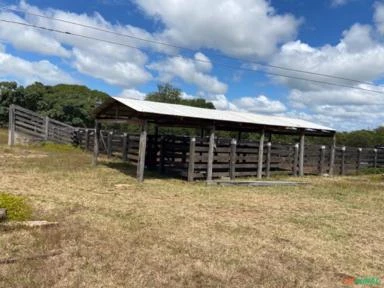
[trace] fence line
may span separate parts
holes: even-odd
[[[146,155],[146,167],[163,173],[177,175],[189,179],[205,179],[207,175],[209,138],[164,135],[160,136],[148,135]],[[257,176],[259,141],[237,141],[219,138],[215,140],[213,168],[213,178],[228,177],[233,178],[238,177]],[[355,147],[341,147],[336,147],[334,170],[337,175],[355,174],[365,168],[377,168],[384,167],[384,149],[361,148]],[[275,174],[284,174],[298,176],[299,167],[299,149],[297,144],[285,144],[265,143],[263,151],[263,176],[269,176]],[[139,135],[133,135],[114,133],[106,131],[101,131],[100,152],[112,156],[120,157],[124,161],[136,165],[138,157]],[[331,161],[331,146],[309,144],[304,147],[304,174],[320,175],[329,174]],[[77,136],[79,146],[92,152],[94,143],[94,129],[78,129]]]
[[[272,174],[281,173],[298,176],[299,172],[299,143],[288,144],[265,143],[259,156],[259,141],[237,141],[233,139],[216,138],[215,141],[212,168],[212,178],[227,177],[233,178],[258,175],[259,159],[262,159],[262,175],[268,177]],[[178,175],[192,181],[196,179],[206,179],[209,164],[209,137],[193,137],[166,135],[148,135],[145,162],[146,167],[164,173]],[[11,105],[9,111],[9,145],[12,145],[24,138],[29,140],[24,142],[43,141],[50,141],[77,145],[86,150],[93,151],[95,136],[95,129],[76,128],[66,124],[15,105]],[[335,174],[343,175],[359,173],[364,168],[377,168],[384,167],[384,149],[379,149],[352,147],[336,147],[335,153],[334,170]],[[115,156],[136,166],[139,158],[139,135],[120,134],[109,131],[101,131],[99,147],[101,152],[111,157]],[[331,163],[331,146],[309,144],[304,147],[304,173],[322,175],[330,173]]]
[[[49,141],[66,144],[73,144],[76,128],[56,120],[50,118],[46,116],[42,116],[34,112],[16,105],[11,105],[9,108],[9,133],[8,144],[11,146],[17,143],[43,141]]]

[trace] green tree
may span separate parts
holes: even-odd
[[[157,102],[169,103],[174,104],[180,104],[190,106],[198,107],[202,108],[215,109],[213,103],[209,102],[202,98],[192,99],[183,99],[181,96],[181,90],[175,87],[168,83],[164,84],[158,84],[158,91],[150,93],[146,96],[145,100]]]

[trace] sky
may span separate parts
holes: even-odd
[[[217,109],[243,111],[261,114],[296,117],[343,131],[362,129],[373,129],[384,125],[384,0],[193,0],[124,0],[64,1],[36,0],[22,1],[0,0],[0,77],[0,81],[16,81],[21,85],[28,85],[37,81],[50,85],[64,83],[85,85],[92,89],[101,90],[113,96],[141,99],[148,93],[156,90],[158,84],[169,83],[182,90],[182,98],[200,97],[212,102]],[[60,33],[1,21],[5,20],[48,28],[68,33]]]

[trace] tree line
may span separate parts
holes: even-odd
[[[0,82],[0,126],[6,125],[8,121],[8,108],[11,104],[15,104],[43,115],[74,126],[81,127],[94,127],[94,120],[92,116],[92,112],[98,104],[106,100],[110,95],[97,90],[92,90],[85,86],[79,85],[72,85],[62,84],[50,86],[37,82],[26,87],[19,85],[15,82]],[[211,109],[216,109],[212,103],[201,98],[186,99],[182,97],[182,91],[170,84],[162,84],[157,86],[157,91],[149,93],[144,99],[152,101],[186,105]],[[361,147],[384,146],[384,126],[371,130],[360,130],[349,132],[343,132],[337,133],[337,144],[355,147]],[[171,128],[162,128],[162,133],[171,133],[180,135],[200,135],[200,132],[195,129]],[[273,135],[272,142],[289,143],[297,142],[295,136]],[[326,144],[329,139],[308,137],[308,143]],[[242,133],[242,139],[258,139],[258,133]],[[122,126],[110,126],[116,129],[121,129],[128,132],[135,131],[135,128],[124,125]],[[223,137],[236,137],[238,133],[220,131],[218,134]]]

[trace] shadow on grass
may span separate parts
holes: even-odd
[[[109,168],[115,169],[116,170],[126,175],[136,178],[137,174],[137,167],[134,165],[124,162],[100,162],[100,165],[103,165]],[[176,175],[162,174],[157,171],[158,170],[145,168],[144,173],[144,179],[181,179],[181,177]]]

